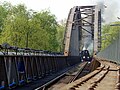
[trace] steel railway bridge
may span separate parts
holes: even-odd
[[[44,51],[25,48],[14,47],[7,44],[0,45],[1,50],[0,55],[0,90],[7,90],[11,89],[16,90],[49,90],[120,90],[120,75],[119,56],[119,51],[117,51],[118,46],[116,42],[116,46],[117,45],[116,51],[113,50],[109,51],[110,49],[105,50],[101,52],[100,50],[101,46],[101,11],[98,6],[76,6],[72,8],[71,8],[68,16],[64,38],[64,54],[55,52]],[[93,57],[91,63],[87,62],[82,62],[80,52],[85,49],[88,50]],[[117,53],[117,58],[110,58],[112,54],[109,52],[118,52]]]

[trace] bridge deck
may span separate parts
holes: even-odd
[[[79,79],[74,82],[69,84],[64,87],[59,89],[60,90],[115,90],[117,82],[118,80],[118,73],[119,75],[118,70],[118,66],[114,63],[112,63],[108,61],[104,60],[100,60],[99,62],[101,63],[101,66],[89,74]],[[116,90],[120,90],[118,89],[116,89]],[[103,69],[101,69],[102,67]],[[104,65],[104,68],[103,67]]]
[[[96,87],[96,90],[105,90],[103,89],[108,90],[114,90],[115,89],[116,81],[117,74],[116,71],[109,71],[106,77],[99,83],[98,82],[98,87]]]
[[[29,84],[27,84],[22,87],[23,86],[19,87],[14,88],[14,90],[30,90],[39,89],[39,87],[43,86],[48,82],[61,75],[62,74],[63,74],[67,71],[74,67],[75,66],[70,66],[72,67],[69,67],[59,72],[49,74],[49,75],[38,80],[34,81]]]

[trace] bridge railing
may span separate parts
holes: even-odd
[[[110,45],[104,50],[98,53],[97,56],[103,58],[113,61],[119,64],[120,64],[120,31],[118,37],[118,38],[111,43],[113,44]]]
[[[59,56],[60,55],[56,56],[57,55],[52,56],[48,56],[32,55],[0,55],[0,89],[5,88],[11,88],[21,85],[26,84],[33,81],[34,80],[36,80],[46,76],[47,75],[51,74],[49,73],[54,73],[62,70],[70,66],[72,66],[80,62],[80,57],[75,57],[75,56],[73,57]]]

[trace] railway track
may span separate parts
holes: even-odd
[[[84,62],[79,65],[70,70],[69,71],[64,73],[57,77],[45,84],[35,89],[38,90],[58,90],[56,89],[64,86],[74,81],[83,75],[85,75],[89,73],[88,67],[89,69],[90,65],[88,62]],[[83,72],[84,71],[86,72]]]
[[[71,83],[67,85],[62,88],[56,89],[59,90],[120,90],[120,67],[117,65],[115,63],[104,60],[100,60],[99,62],[101,63],[101,66],[97,68],[97,69],[85,76],[79,79],[74,82]]]

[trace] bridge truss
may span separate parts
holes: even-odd
[[[97,7],[99,6],[76,6],[72,8],[71,8],[69,13],[66,25],[66,29],[64,39],[64,55],[67,56],[79,56],[79,53],[85,46],[86,50],[93,41],[93,45],[94,49],[93,47],[94,52],[98,52],[100,50],[101,46],[101,10]]]

